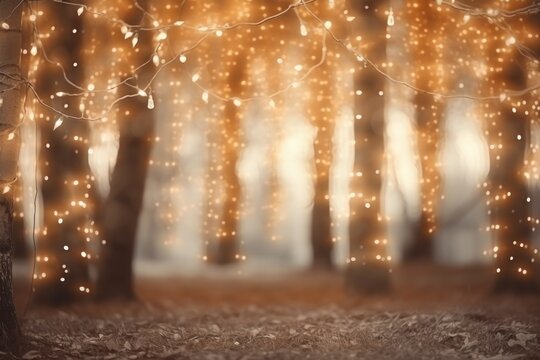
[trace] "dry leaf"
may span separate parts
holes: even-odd
[[[32,351],[29,351],[22,356],[22,359],[28,360],[41,358],[41,356],[39,352],[35,350],[30,350]]]
[[[516,340],[510,339],[508,342],[508,346],[512,347],[517,345],[521,346],[525,348],[527,347],[527,341],[530,341],[535,339],[537,335],[536,334],[524,333],[518,333],[514,336],[516,336]]]

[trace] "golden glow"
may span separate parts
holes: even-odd
[[[287,169],[300,163],[291,154],[306,161],[305,144],[315,141],[314,166],[328,165],[325,176],[332,176],[330,168],[337,162],[331,138],[336,124],[355,97],[365,96],[365,89],[350,90],[351,76],[367,67],[373,68],[393,86],[429,95],[430,105],[421,111],[427,114],[425,125],[414,128],[401,104],[388,106],[386,133],[386,167],[391,166],[397,173],[390,176],[404,193],[409,209],[414,201],[427,216],[429,233],[438,232],[437,216],[442,198],[439,151],[445,103],[450,99],[462,98],[474,101],[475,112],[482,118],[486,136],[491,139],[492,168],[515,145],[498,134],[502,106],[530,121],[538,121],[538,64],[527,47],[540,41],[532,25],[517,23],[525,14],[503,2],[499,8],[474,9],[454,1],[407,2],[406,7],[385,9],[384,17],[388,27],[386,37],[395,51],[382,63],[373,62],[366,54],[365,34],[354,31],[358,21],[344,1],[328,1],[328,10],[313,1],[267,3],[247,1],[193,2],[185,6],[165,1],[143,11],[152,21],[150,27],[122,22],[123,3],[113,1],[91,1],[86,5],[66,3],[88,28],[84,45],[85,80],[76,86],[78,94],[56,89],[47,97],[37,93],[31,82],[33,115],[25,120],[51,122],[55,131],[61,131],[68,121],[82,120],[91,122],[92,135],[72,134],[67,140],[87,145],[94,174],[77,174],[64,181],[72,196],[49,211],[60,226],[70,218],[91,208],[95,176],[101,191],[106,192],[108,173],[116,153],[115,113],[119,80],[131,76],[140,64],[131,63],[128,54],[138,49],[141,32],[152,32],[155,50],[148,62],[157,69],[149,83],[138,83],[126,97],[143,97],[147,107],[159,114],[161,134],[151,140],[157,149],[150,163],[152,170],[171,177],[151,203],[159,223],[167,230],[166,247],[181,240],[175,238],[175,225],[187,214],[200,213],[204,245],[198,258],[208,262],[206,247],[240,232],[230,227],[229,221],[245,219],[249,200],[226,181],[233,156],[233,171],[237,173],[247,148],[257,146],[245,135],[251,127],[260,126],[272,136],[258,135],[266,144],[264,165],[271,168],[264,180],[271,196],[265,201],[267,238],[278,243],[283,237],[276,225],[281,221],[286,183],[295,189],[312,188],[306,182],[313,180],[309,169]],[[54,24],[38,28],[25,54],[31,54],[30,79],[34,78],[44,64],[53,64],[60,69],[76,68],[79,63],[47,58],[47,40],[58,31]],[[349,221],[348,202],[359,202],[364,209],[378,211],[382,195],[361,187],[350,190],[337,206],[336,193],[329,190],[324,199],[332,204],[333,220]],[[181,151],[189,152],[188,136],[204,138],[204,154],[199,156],[203,169],[190,178],[182,179]],[[507,63],[521,57],[532,64],[526,87],[517,89],[497,78]],[[514,198],[513,190],[486,183],[478,186],[486,193],[486,205],[491,208]],[[538,253],[524,238],[512,243],[502,239],[509,248],[497,245],[485,253],[493,257],[513,254],[514,247],[527,250],[533,263]],[[530,156],[517,176],[538,181],[537,160]],[[387,238],[371,239],[378,249],[373,260],[389,263],[392,258],[386,254]],[[85,242],[101,241],[91,219],[80,231]],[[201,194],[193,203],[179,204],[173,202],[188,189],[196,189]],[[399,135],[416,132],[420,149],[417,159],[410,161],[416,151]],[[79,116],[69,115],[67,98],[80,96]],[[29,21],[46,23],[47,11],[38,10],[26,15]],[[495,221],[485,229],[492,233],[503,233],[509,224]],[[90,247],[73,255],[90,261],[97,256]],[[233,257],[240,262],[248,260],[240,240]],[[246,167],[242,179],[257,179],[256,167]],[[510,140],[522,143],[530,134],[518,133]],[[349,180],[367,178],[361,171],[349,173]],[[525,276],[532,271],[521,262],[516,269]],[[369,170],[384,177],[392,171],[378,168]],[[380,89],[378,96],[393,97],[396,92]],[[53,255],[38,253],[35,260],[41,263]],[[333,99],[325,99],[324,88],[333,88]],[[366,113],[350,115],[356,121],[365,121]],[[2,181],[2,194],[11,191],[10,183]],[[534,226],[540,221],[528,216],[522,220]],[[387,213],[376,214],[379,222],[386,223]],[[436,26],[426,18],[424,12],[437,19]],[[67,281],[70,272],[66,269],[59,281]],[[38,111],[52,108],[55,117]],[[36,231],[47,235],[47,223]],[[346,255],[345,262],[355,262],[357,257]],[[344,239],[342,234],[334,234],[333,242]],[[236,204],[228,215],[227,201]],[[7,141],[15,139],[15,132],[10,130]],[[52,174],[39,174],[45,183]],[[35,278],[46,278],[47,272],[39,272]],[[537,153],[537,145],[531,144],[530,153]],[[81,292],[90,293],[89,287],[79,286]],[[283,174],[288,171],[297,175],[294,179]],[[1,28],[8,31],[9,25],[3,21]],[[110,34],[110,39],[103,39],[101,33]],[[226,196],[228,192],[236,192],[232,199]],[[234,78],[237,66],[242,74]],[[420,200],[414,198],[414,192],[420,193]],[[70,29],[72,35],[82,29]],[[368,138],[353,141],[370,142]],[[497,268],[497,274],[508,269]]]

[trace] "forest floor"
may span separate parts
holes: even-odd
[[[55,309],[32,306],[25,312],[21,309],[25,348],[20,358],[27,359],[284,359],[540,359],[540,296],[493,295],[489,290],[491,278],[485,269],[454,269],[413,267],[394,271],[394,290],[386,296],[354,296],[343,290],[342,275],[313,272],[301,272],[284,276],[240,276],[229,274],[163,278],[142,278],[137,283],[138,301],[130,303],[80,304]],[[1,353],[0,358],[17,358]],[[17,298],[24,298],[23,291]]]

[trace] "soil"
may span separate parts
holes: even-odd
[[[536,295],[495,295],[490,290],[492,278],[486,269],[448,269],[422,266],[394,270],[393,290],[385,296],[362,296],[345,292],[341,274],[306,271],[283,275],[238,275],[233,271],[223,274],[221,270],[195,276],[154,277],[138,279],[136,286],[139,300],[133,302],[98,304],[91,302],[55,308],[39,308],[31,305],[25,313],[24,291],[19,290],[21,322],[25,336],[24,350],[19,357],[1,353],[2,358],[43,359],[297,359],[540,359],[540,297]]]

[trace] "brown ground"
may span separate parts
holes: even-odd
[[[129,304],[84,304],[56,309],[30,308],[22,320],[27,343],[22,359],[320,359],[540,359],[540,296],[494,296],[489,292],[490,278],[484,270],[472,269],[455,270],[418,267],[394,271],[394,292],[385,296],[359,297],[344,293],[340,274],[302,273],[277,277],[254,277],[223,275],[140,280],[137,285],[140,301]]]

